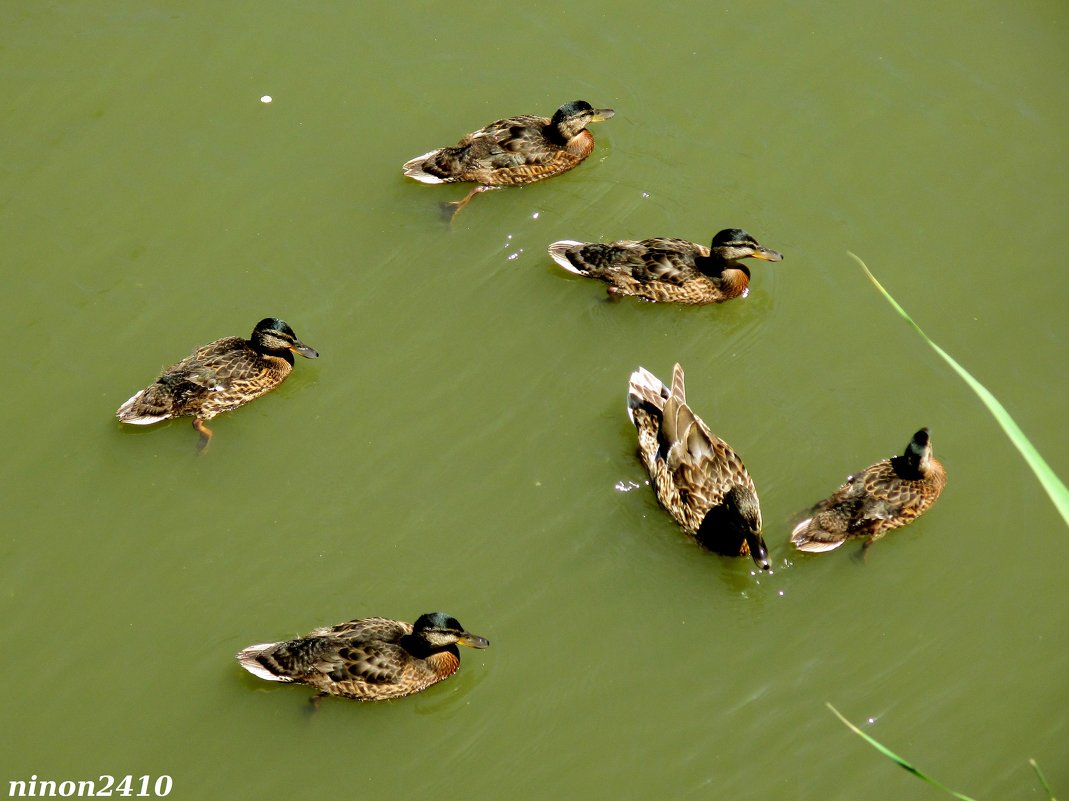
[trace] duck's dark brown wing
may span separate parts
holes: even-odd
[[[286,681],[297,681],[320,686],[330,682],[360,681],[377,684],[400,681],[409,654],[397,643],[401,637],[411,631],[411,625],[380,618],[356,619],[334,626],[317,628],[305,636],[288,641],[250,646],[238,654],[238,660],[250,671],[264,678]]]
[[[443,148],[427,155],[418,166],[420,171],[447,181],[473,181],[489,185],[523,184],[565,171],[579,163],[583,159],[560,143],[549,140],[545,132],[550,120],[535,116],[519,116],[498,121],[467,136],[455,146]]]
[[[181,374],[191,376],[212,374],[221,387],[228,387],[239,381],[254,379],[263,373],[267,363],[261,355],[252,349],[248,342],[240,337],[230,337],[216,341],[198,349],[186,359],[169,369],[172,374]]]
[[[638,241],[620,241],[607,244],[592,243],[570,248],[566,252],[567,260],[581,273],[592,277],[607,278],[614,276],[625,276],[639,283],[659,282],[679,286],[697,277],[699,273],[695,266],[695,257],[703,254],[703,247],[685,240],[661,238]]]
[[[707,254],[707,249],[689,241],[678,239],[657,238],[638,241],[631,252],[639,258],[631,263],[630,273],[636,280],[660,282],[679,286],[698,277],[700,273],[696,266],[696,258]]]
[[[335,683],[358,682],[369,684],[398,684],[405,674],[405,668],[412,657],[398,644],[376,641],[353,640],[335,644],[331,657],[331,669],[328,673],[330,679]]]

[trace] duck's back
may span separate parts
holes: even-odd
[[[498,121],[468,135],[455,146],[442,148],[405,165],[408,172],[413,178],[412,164],[421,172],[444,181],[475,181],[488,185],[519,185],[547,178],[577,165],[593,149],[593,137],[585,130],[569,143],[556,142],[547,135],[548,118],[524,115]]]
[[[187,407],[206,417],[234,409],[266,393],[280,384],[291,373],[293,362],[288,353],[282,355],[262,354],[252,348],[248,341],[240,337],[229,337],[206,345],[171,369],[174,374],[194,374],[198,371],[210,371],[217,379],[217,389],[203,388],[201,393],[190,400]]]
[[[606,244],[591,243],[565,249],[564,254],[568,260],[581,274],[604,279],[620,276],[639,282],[664,282],[678,286],[701,275],[696,266],[696,257],[708,256],[708,249],[686,240],[659,238],[636,241],[625,240]]]
[[[709,248],[686,240],[670,238],[655,238],[636,241],[619,241],[611,243],[583,243],[565,240],[552,244],[549,249],[550,256],[565,269],[578,274],[602,280],[609,284],[610,293],[632,295],[653,301],[697,305],[723,302],[744,294],[748,286],[749,272],[743,265],[733,263],[729,265],[711,258]]]
[[[938,497],[946,483],[946,475],[942,465],[933,457],[928,475],[915,478],[904,477],[896,471],[893,459],[885,459],[852,476],[833,494],[816,505],[810,518],[797,526],[792,534],[791,540],[801,550],[816,552],[832,550],[848,539],[864,537],[874,539],[915,519],[930,507]]]
[[[702,420],[693,413],[686,401],[682,367],[675,365],[671,390],[644,367],[632,374],[629,390],[629,412],[639,434],[639,455],[651,476],[658,499],[688,534],[697,538],[710,510],[720,506],[730,491],[756,499],[756,489],[742,461],[729,444],[715,435]]]

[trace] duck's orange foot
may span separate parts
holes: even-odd
[[[444,204],[446,209],[452,209],[450,220],[451,222],[456,216],[472,199],[476,194],[500,188],[500,187],[485,185],[477,185],[471,189],[465,197],[460,200],[451,202]]]
[[[203,420],[199,418],[195,418],[193,422],[193,427],[199,432],[200,436],[197,447],[198,452],[203,452],[212,438],[212,431],[208,428]]]

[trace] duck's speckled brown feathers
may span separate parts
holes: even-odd
[[[542,117],[522,116],[496,122],[465,137],[458,145],[434,151],[419,162],[418,168],[425,173],[440,178],[442,182],[474,182],[494,186],[526,184],[567,171],[585,159],[593,149],[594,141],[589,131],[582,131],[570,141],[563,143],[555,142],[545,134],[550,120]]]
[[[686,402],[683,369],[675,364],[671,390],[643,367],[632,374],[629,384],[628,413],[638,432],[639,455],[650,475],[657,498],[686,533],[705,547],[718,553],[734,556],[751,555],[760,568],[769,569],[767,550],[761,537],[761,513],[755,487],[741,459],[727,443],[712,433],[706,424],[692,412]]]
[[[589,156],[594,146],[593,135],[584,127],[590,122],[606,119],[614,115],[611,109],[594,110],[586,101],[576,101],[561,107],[552,118],[525,115],[499,120],[464,137],[457,145],[438,149],[412,159],[402,166],[406,175],[426,183],[474,182],[487,186],[507,186],[525,184],[551,177],[573,168]]]
[[[865,549],[890,531],[911,522],[930,508],[938,498],[946,484],[947,476],[943,466],[933,455],[927,428],[917,432],[902,455],[882,460],[853,475],[832,495],[813,506],[812,516],[798,524],[792,532],[791,541],[800,551],[821,552],[835,549],[848,539],[865,538]]]
[[[221,412],[232,410],[278,386],[290,373],[294,363],[291,355],[258,354],[240,337],[226,337],[199,348],[187,358],[165,369],[155,383],[143,390],[135,405],[129,411],[138,415],[165,418],[194,415],[207,421]]]
[[[452,675],[459,668],[460,658],[456,643],[482,648],[488,645],[486,640],[464,631],[454,619],[439,612],[420,617],[415,624],[381,618],[358,619],[334,626],[317,628],[303,637],[283,642],[252,645],[236,655],[242,666],[259,677],[274,681],[303,683],[316,688],[322,693],[361,700],[377,700],[401,697],[420,691]]]
[[[196,349],[190,356],[164,370],[153,384],[135,394],[118,409],[117,416],[120,421],[133,424],[148,424],[179,416],[193,416],[206,422],[219,413],[232,410],[274,389],[284,381],[294,367],[293,351],[311,359],[318,356],[317,352],[298,340],[287,324],[274,318],[267,318],[258,324],[250,339],[235,336],[223,338]]]
[[[624,240],[606,244],[563,240],[550,245],[549,253],[556,262],[569,271],[608,282],[610,294],[630,295],[657,302],[671,302],[691,305],[719,303],[747,294],[751,271],[737,259],[753,257],[769,261],[780,261],[781,254],[760,245],[747,233],[738,229],[725,229],[717,234],[710,248],[687,240],[671,238],[655,238],[636,241]]]

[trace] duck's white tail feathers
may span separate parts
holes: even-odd
[[[824,530],[819,524],[814,516],[801,521],[793,530],[790,538],[791,542],[798,550],[815,553],[827,552],[836,549],[845,541],[845,537],[835,537]]]
[[[405,176],[410,177],[418,181],[429,184],[439,184],[447,182],[442,178],[428,173],[423,170],[423,164],[430,158],[437,154],[440,149],[436,149],[429,152],[409,160],[403,166],[403,171]]]
[[[279,675],[269,670],[258,658],[262,655],[270,652],[283,643],[276,642],[252,645],[239,652],[236,657],[242,667],[251,673],[265,680],[283,682],[292,682],[293,678],[283,675]]]
[[[143,389],[136,393],[120,406],[116,413],[116,417],[123,423],[139,425],[148,425],[168,419],[170,415],[166,414],[153,414],[137,408],[148,390]]]
[[[628,416],[634,424],[634,410],[639,407],[648,404],[659,410],[663,410],[665,402],[669,396],[670,392],[660,379],[644,368],[640,367],[630,375],[628,393]]]
[[[572,240],[563,240],[552,243],[548,248],[549,254],[553,260],[563,268],[573,273],[581,275],[587,274],[571,262],[567,256],[566,251],[572,248],[586,244],[581,242]]]

